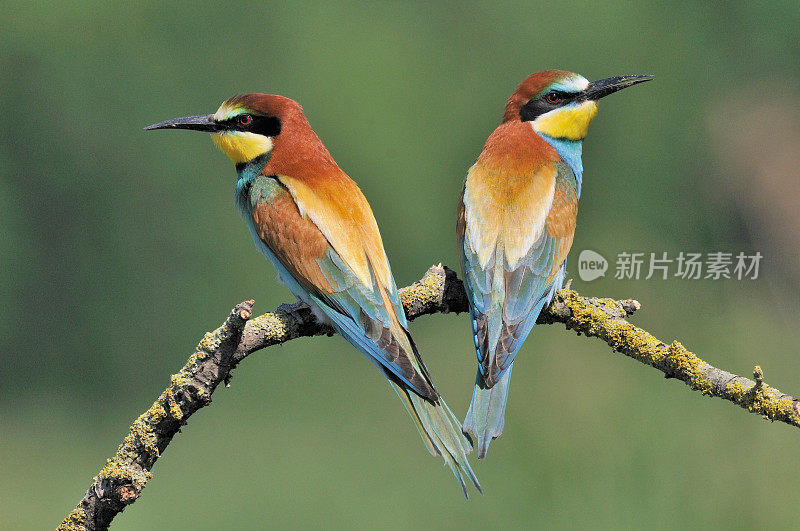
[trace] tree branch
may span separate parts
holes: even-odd
[[[250,319],[254,302],[250,300],[237,305],[220,328],[206,334],[180,372],[172,376],[170,384],[147,411],[137,418],[117,452],[95,478],[80,503],[60,524],[59,530],[94,530],[107,529],[114,517],[137,499],[151,475],[150,470],[175,435],[194,412],[211,403],[211,396],[218,385],[229,380],[231,371],[248,355],[266,347],[300,337],[334,334],[333,328],[318,323],[306,304],[281,305],[276,312]],[[590,298],[583,298],[567,287],[557,293],[551,304],[537,319],[540,324],[562,323],[579,334],[602,339],[616,351],[663,372],[667,378],[676,378],[703,394],[723,398],[767,419],[800,427],[800,404],[798,400],[764,384],[762,368],[755,366],[754,381],[713,367],[675,341],[668,345],[647,332],[630,324],[626,318],[642,306],[636,301]],[[450,268],[439,265],[431,267],[420,281],[399,291],[408,319],[435,313],[464,312],[469,308],[462,282]]]

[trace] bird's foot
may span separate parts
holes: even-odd
[[[292,304],[284,303],[278,306],[277,310],[292,316],[301,326],[307,323],[308,320],[315,320],[309,306],[304,302],[300,300]]]

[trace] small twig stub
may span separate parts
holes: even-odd
[[[219,384],[229,382],[231,373],[238,363],[255,351],[300,337],[334,334],[334,329],[318,322],[310,308],[302,303],[280,306],[277,311],[252,318],[254,301],[249,300],[236,305],[220,328],[205,335],[182,369],[171,377],[170,384],[147,410],[135,420],[117,452],[93,480],[84,497],[77,506],[59,525],[60,530],[92,530],[107,529],[114,517],[138,498],[151,475],[151,469],[164,450],[192,414],[211,403],[211,396]],[[625,319],[641,308],[639,301],[582,297],[566,287],[557,292],[550,306],[539,315],[537,322],[543,324],[561,323],[578,334],[601,339],[616,351],[661,371],[669,378],[679,379],[695,390],[730,401],[751,412],[769,419],[800,427],[800,404],[796,399],[764,384],[761,368],[757,366],[754,372],[755,381],[713,367],[675,341],[668,345]],[[427,314],[468,311],[468,303],[463,284],[452,270],[440,264],[430,268],[420,281],[399,291],[409,321]]]

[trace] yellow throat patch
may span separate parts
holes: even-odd
[[[213,140],[218,147],[227,154],[232,161],[237,164],[249,162],[259,156],[263,155],[272,151],[273,145],[272,139],[266,136],[248,132],[236,131],[227,131],[222,133],[215,133],[211,135]]]
[[[589,100],[577,105],[571,105],[548,112],[536,118],[532,123],[534,130],[553,138],[563,138],[574,141],[582,140],[586,137],[590,123],[597,113],[597,102]]]
[[[214,142],[235,164],[245,163],[272,151],[273,145],[272,138],[263,135],[241,131],[226,131],[221,133],[215,133],[211,135]],[[240,105],[232,104],[226,101],[220,107],[214,115],[215,120],[220,121],[228,120],[248,111]]]

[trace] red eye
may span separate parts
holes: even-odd
[[[239,125],[243,126],[247,126],[251,124],[253,119],[251,115],[247,114],[243,114],[238,117],[238,121]]]
[[[555,92],[551,92],[546,95],[546,99],[548,103],[554,104],[558,103],[561,99],[559,95]]]

